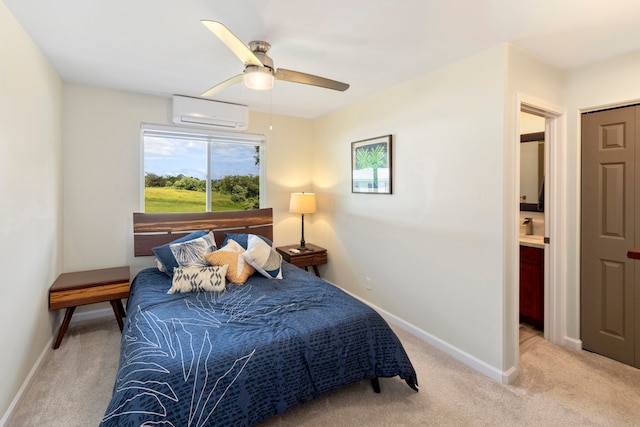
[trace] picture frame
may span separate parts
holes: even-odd
[[[383,194],[392,194],[392,135],[386,135],[354,142],[351,143],[351,163],[352,193]]]

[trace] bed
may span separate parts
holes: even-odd
[[[243,426],[254,425],[287,409],[354,382],[371,379],[375,390],[379,385],[376,378],[400,376],[413,390],[418,390],[416,373],[400,341],[377,312],[333,285],[282,260],[281,271],[282,279],[273,279],[255,272],[242,286],[227,282],[224,290],[216,292],[189,292],[166,294],[172,286],[172,278],[157,268],[148,268],[141,271],[132,282],[121,346],[120,360],[112,397],[101,422],[101,426]],[[255,235],[272,240],[271,208],[240,212],[188,214],[134,214],[134,251],[137,256],[150,256],[153,248],[170,242],[195,230],[212,230],[218,245],[228,236]]]

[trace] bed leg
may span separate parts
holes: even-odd
[[[379,379],[377,376],[370,379],[372,387],[375,393],[380,393],[380,388]]]

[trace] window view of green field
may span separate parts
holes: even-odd
[[[162,137],[156,134],[143,137],[144,151],[144,212],[199,212],[255,209],[260,207],[260,145],[230,143],[190,138]],[[207,191],[210,191],[211,199],[207,201]]]
[[[206,181],[181,175],[177,176],[160,176],[148,173],[145,177],[145,212],[206,212]],[[212,182],[211,201],[212,211],[242,210],[259,208],[259,176],[227,176],[221,179]]]

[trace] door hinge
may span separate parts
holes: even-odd
[[[548,237],[544,237],[544,242],[545,244],[549,244],[550,242],[550,238]]]

